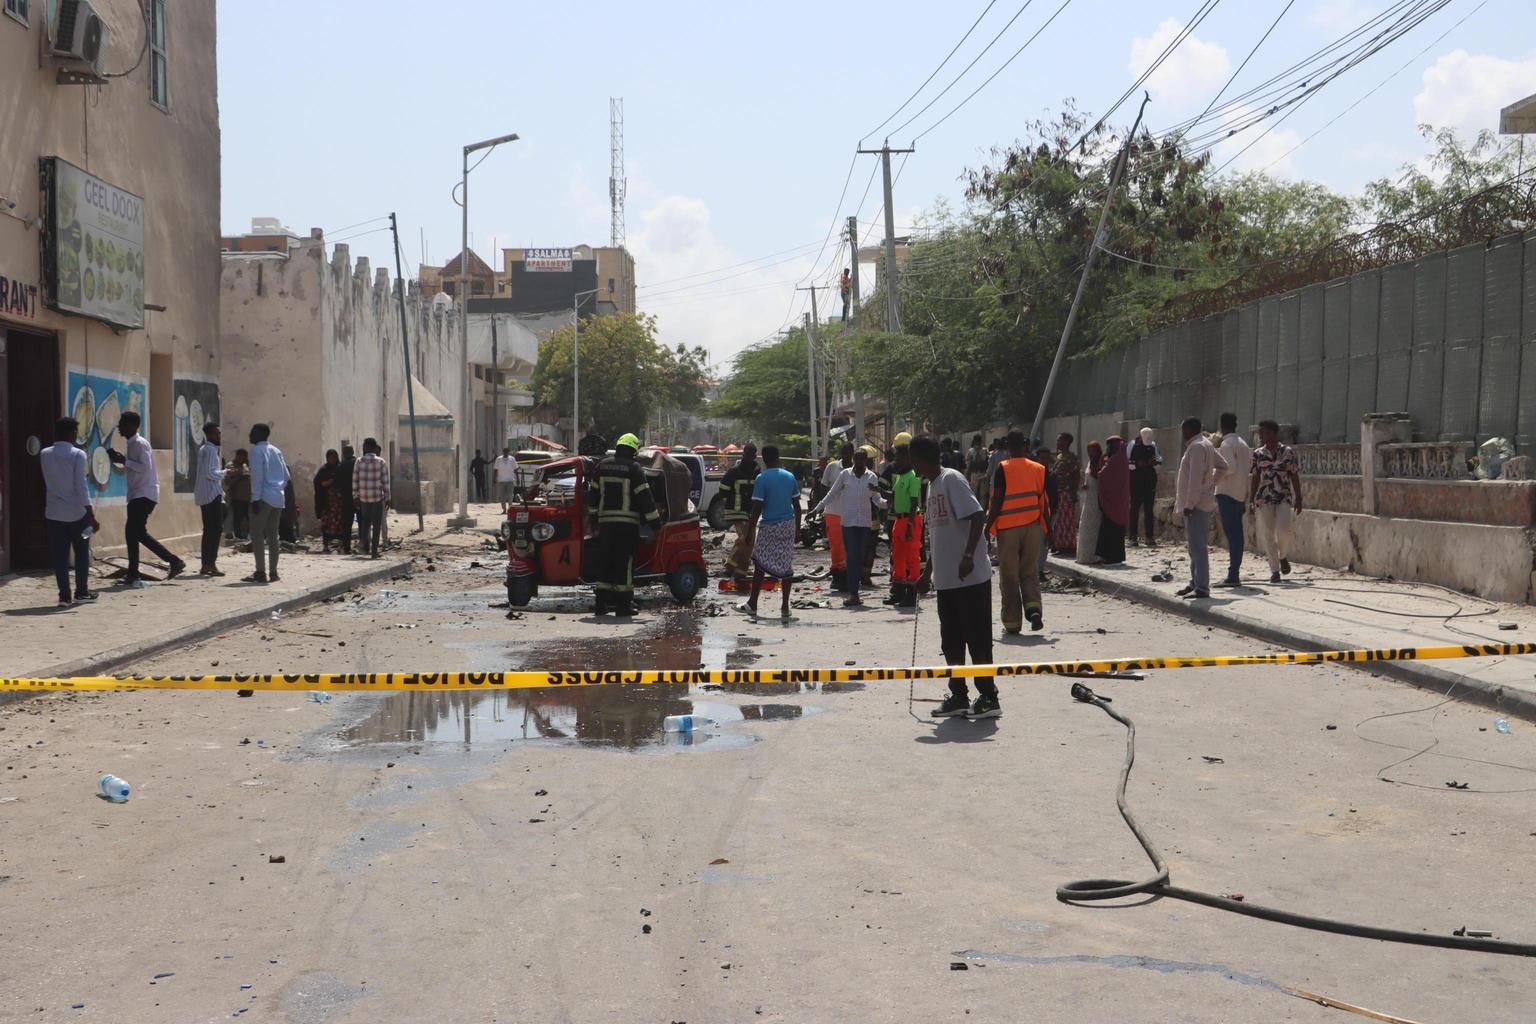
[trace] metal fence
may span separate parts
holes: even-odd
[[[1052,396],[1049,415],[1090,415],[1122,411],[1125,418],[1167,427],[1192,414],[1214,427],[1219,413],[1230,410],[1245,427],[1267,417],[1296,426],[1301,443],[1357,442],[1364,413],[1408,411],[1416,437],[1428,441],[1480,441],[1492,436],[1511,437],[1522,451],[1536,444],[1536,230],[1511,235],[1271,296],[1206,318],[1175,324],[1147,336],[1121,352],[1070,361]]]

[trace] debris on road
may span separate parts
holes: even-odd
[[[273,864],[281,864],[286,862],[286,858],[285,855],[269,855],[268,863]]]

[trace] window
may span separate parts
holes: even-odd
[[[615,279],[611,277],[607,279],[607,289],[611,294],[615,289]]]
[[[29,6],[30,0],[4,0],[4,10],[6,14],[24,25],[29,24]]]
[[[167,44],[165,0],[147,0],[149,20],[148,24],[150,72],[150,90],[152,102],[163,110],[169,111]]]

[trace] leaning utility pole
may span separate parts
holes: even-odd
[[[881,154],[884,198],[885,240],[885,282],[887,302],[887,330],[893,333],[901,333],[897,287],[894,226],[894,215],[890,158],[893,153],[908,154],[914,152],[915,148],[891,150],[888,139],[879,150],[858,149],[859,154]]]
[[[392,236],[394,243],[398,290],[397,295],[402,337],[404,385],[406,393],[410,426],[412,457],[418,517],[418,532],[424,532],[424,515],[417,432],[412,381],[413,376],[411,365],[405,304],[405,281],[402,274],[400,248],[396,216],[393,211],[390,215]],[[386,408],[384,412],[387,418],[390,411]]]
[[[818,421],[819,409],[817,379],[815,364],[815,336],[814,325],[818,324],[817,291],[819,286],[813,284],[809,286],[797,287],[796,290],[808,290],[811,294],[811,312],[806,315],[805,325],[807,352],[807,369],[810,415],[810,455],[813,460],[818,458]]]
[[[1090,244],[1081,276],[1044,388],[1028,440],[1032,445],[1042,428],[1052,390],[1062,364],[1070,336],[1083,299],[1097,252],[1104,241],[1106,227],[1115,194],[1129,158],[1129,153],[1146,106],[1150,101],[1150,93],[1144,93],[1144,99],[1136,119],[1112,170],[1108,190],[1096,231]]]

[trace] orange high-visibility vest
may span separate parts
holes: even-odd
[[[1006,459],[1001,464],[1005,480],[1005,491],[995,529],[1001,531],[1030,525],[1049,516],[1048,500],[1045,489],[1045,467],[1025,456]]]

